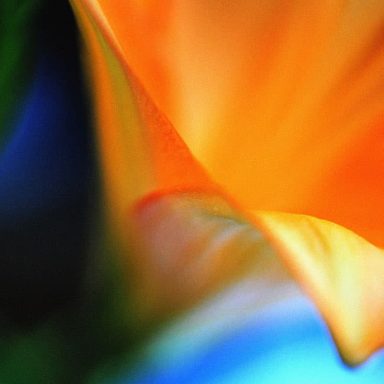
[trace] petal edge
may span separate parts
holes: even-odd
[[[322,313],[329,326],[343,359],[349,364],[353,365],[361,363],[377,350],[384,346],[384,251],[378,248],[349,230],[331,222],[303,215],[267,212],[259,212],[255,214],[256,224],[267,237],[283,259],[291,272],[313,299]]]

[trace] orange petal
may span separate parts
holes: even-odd
[[[156,0],[140,1],[100,0],[95,3],[106,18],[126,58],[160,107],[175,125],[193,153],[206,167],[214,178],[250,209],[277,210],[311,214],[335,221],[354,230],[379,245],[384,245],[381,233],[384,226],[384,178],[380,175],[384,162],[381,139],[384,133],[384,79],[382,75],[384,64],[384,3],[380,0],[324,1],[255,1],[243,0],[232,2],[189,0],[163,2]]]
[[[169,18],[171,10],[173,7],[172,1],[144,0],[132,0],[128,1],[114,0],[100,0],[84,2],[91,8],[104,15],[105,19],[119,44],[121,51],[132,69],[146,88],[150,90],[151,97],[155,99],[157,103],[161,107],[170,103],[169,97],[168,75],[165,66],[166,54],[163,50],[163,41],[167,36],[169,25]]]
[[[335,224],[308,216],[266,212],[256,214],[256,223],[269,239],[278,252],[283,258],[293,275],[310,295],[320,309],[328,324],[344,359],[351,364],[356,364],[361,362],[378,349],[384,346],[384,251],[374,246],[352,232]]]
[[[130,292],[137,301],[135,312],[141,325],[179,311],[223,289],[229,284],[247,276],[260,289],[260,280],[269,280],[269,290],[258,296],[256,306],[276,294],[275,283],[288,279],[278,260],[270,255],[270,249],[264,240],[232,206],[221,194],[220,190],[206,175],[172,127],[153,104],[131,71],[116,39],[96,1],[73,1],[73,4],[86,41],[87,66],[92,70],[91,79],[94,91],[100,153],[106,195],[113,227],[130,277]]]
[[[381,173],[384,165],[382,138],[384,134],[384,3],[380,0],[364,1],[243,1],[236,2],[181,1],[175,8],[169,22],[173,28],[169,33],[169,47],[175,98],[180,102],[179,115],[170,117],[195,155],[206,167],[217,181],[226,186],[228,190],[250,209],[277,210],[309,214],[333,220],[358,232],[383,247],[384,209],[384,178]]]
[[[125,225],[125,216],[136,200],[153,191],[158,190],[198,189],[207,190],[215,188],[203,170],[192,157],[188,149],[164,116],[157,109],[129,68],[114,34],[99,7],[96,1],[72,1],[87,45],[86,59],[91,76],[96,114],[96,121],[102,168],[104,173],[105,188],[112,220],[120,232]]]
[[[138,297],[146,297],[138,305],[139,311],[150,318],[155,314],[179,310],[239,279],[268,276],[269,281],[284,282],[286,277],[270,253],[270,248],[246,219],[217,193],[218,189],[209,179],[165,118],[160,114],[130,71],[122,48],[98,3],[90,0],[73,1],[88,47],[88,64],[92,70],[92,81],[95,86],[95,98],[98,120],[98,134],[107,195],[113,218],[122,239],[127,238],[138,259],[133,262],[137,278]],[[309,217],[284,214],[263,213],[255,215],[255,225],[266,234],[295,276],[315,300],[326,318],[346,360],[352,363],[360,362],[384,343],[384,278],[384,260],[382,251],[349,231],[333,224]],[[136,205],[135,213],[129,215],[130,226],[126,225],[128,210]],[[289,132],[298,139],[301,131],[296,135],[291,129],[282,135],[290,140]],[[242,173],[245,164],[239,160],[237,167]],[[170,190],[177,192],[173,195],[163,193]],[[229,168],[232,164],[232,160],[225,163]],[[293,173],[297,169],[289,164]]]

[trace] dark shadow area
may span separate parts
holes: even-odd
[[[37,27],[30,31],[35,41],[36,60],[34,73],[23,102],[19,106],[17,122],[4,152],[0,157],[0,311],[12,321],[24,326],[30,326],[43,319],[51,312],[76,299],[81,287],[87,264],[87,249],[89,225],[89,211],[94,197],[95,177],[92,137],[89,126],[88,109],[80,67],[78,33],[69,3],[44,1],[39,6],[37,19],[32,24]]]

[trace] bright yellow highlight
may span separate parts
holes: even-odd
[[[258,227],[265,233],[282,257],[295,278],[302,284],[304,288],[314,299],[327,321],[344,358],[351,364],[360,363],[373,352],[384,345],[384,251],[374,246],[350,231],[335,224],[308,216],[276,213],[256,213]]]

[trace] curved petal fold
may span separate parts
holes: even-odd
[[[139,316],[151,319],[180,310],[240,279],[265,278],[278,283],[289,280],[273,255],[272,248],[276,250],[294,276],[314,299],[327,321],[344,358],[351,363],[361,362],[384,343],[384,252],[353,233],[335,224],[307,216],[257,211],[252,217],[242,214],[246,209],[238,208],[210,179],[168,121],[159,111],[131,71],[124,49],[103,9],[102,2],[87,0],[72,0],[86,43],[86,58],[94,88],[100,157],[111,221],[118,233],[119,239],[126,247],[124,254],[133,273]],[[231,143],[231,148],[240,149],[229,139],[235,131],[231,128],[216,144],[228,152],[228,147],[222,140]],[[248,167],[227,154],[220,167]],[[266,153],[256,146],[263,142],[252,136],[246,144],[255,145],[254,160]],[[260,183],[264,183],[263,172],[252,178],[256,182],[251,189],[259,198]],[[311,141],[313,137],[299,129],[293,137],[299,142]],[[276,138],[290,138],[291,129],[284,129],[272,135],[274,143]],[[278,179],[271,184],[266,183],[270,194],[276,193],[273,186],[281,180],[273,172],[266,180]],[[319,94],[313,95],[309,89],[308,104],[324,92],[319,83]],[[284,141],[278,141],[281,145],[275,146],[273,154],[284,153]],[[290,149],[292,156],[297,160],[298,148],[295,141]],[[240,206],[249,208],[248,201],[239,195]],[[294,70],[294,62],[287,56],[287,65]],[[309,174],[320,169],[310,167],[304,171]],[[242,176],[244,183],[249,181],[246,171]],[[311,30],[309,23],[302,27],[304,31]],[[282,167],[288,179],[293,175]],[[285,164],[283,155],[276,164]],[[317,158],[316,164],[323,164],[323,159]],[[261,131],[252,129],[257,137]],[[259,229],[269,241],[259,234]],[[306,177],[292,180],[298,182]]]
[[[132,233],[126,235],[131,237],[131,246],[134,253],[140,255],[136,285],[138,301],[137,308],[142,311],[146,318],[168,317],[204,300],[241,282],[249,282],[246,294],[253,296],[252,304],[255,308],[282,298],[284,294],[280,288],[293,282],[265,239],[246,218],[220,195],[207,194],[193,191],[179,193],[148,196],[136,205],[133,217]],[[239,309],[239,319],[245,314]],[[244,300],[239,297],[239,305]],[[284,293],[289,294],[290,290]]]
[[[165,117],[152,102],[129,67],[120,46],[104,15],[96,1],[72,1],[80,23],[87,46],[86,57],[93,91],[96,114],[96,121],[101,167],[103,171],[104,184],[112,220],[121,229],[127,212],[137,200],[149,193],[160,190],[197,189],[216,189],[204,171],[193,158],[188,149]]]
[[[106,18],[127,60],[150,94],[172,122],[191,150],[215,179],[249,209],[280,210],[318,216],[350,228],[380,246],[384,246],[382,231],[384,224],[384,180],[383,176],[384,88],[383,72],[384,62],[384,4],[381,0],[289,1],[276,0],[223,2],[195,0],[162,1],[156,0],[139,1],[99,0],[92,2]]]
[[[269,239],[292,273],[314,300],[324,316],[329,326],[344,359],[351,364],[360,363],[379,348],[384,346],[384,251],[368,242],[351,231],[333,223],[308,216],[279,213],[266,212],[256,214],[256,223]]]

